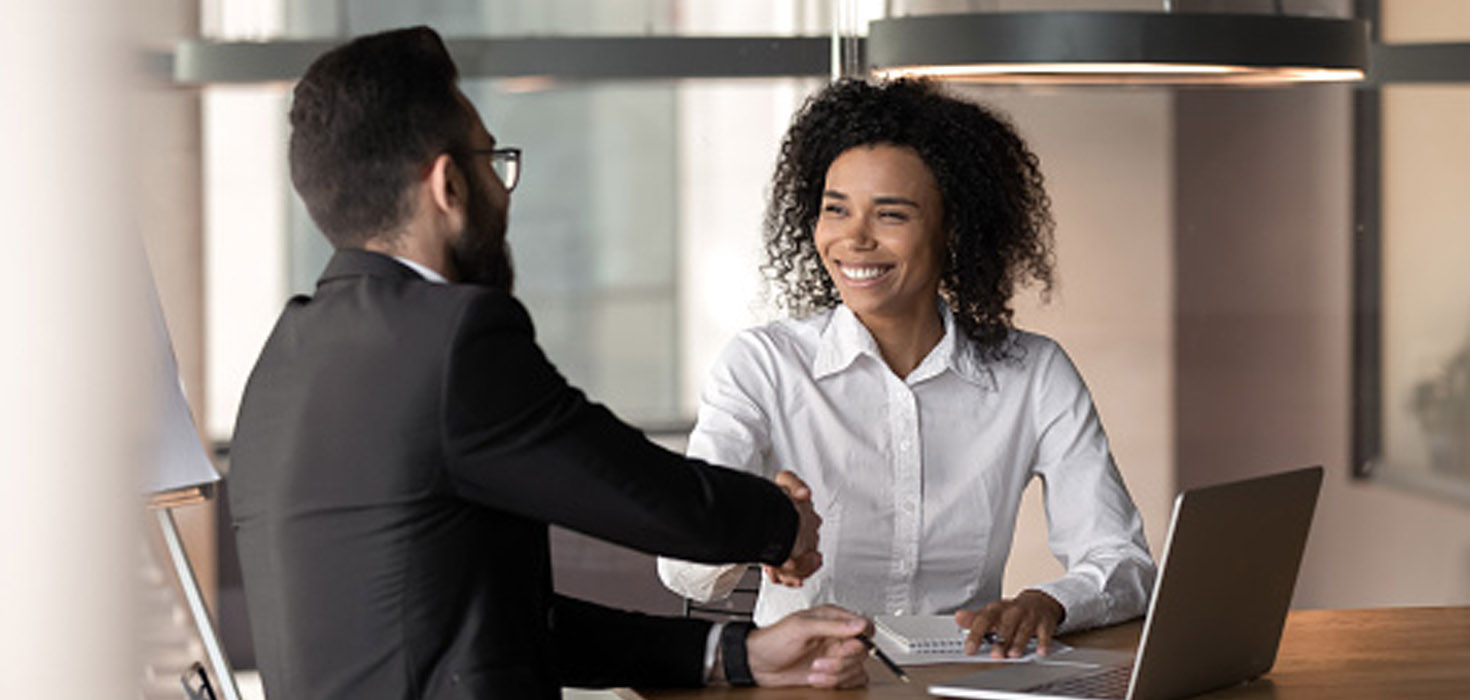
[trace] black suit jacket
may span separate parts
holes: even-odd
[[[341,251],[331,260],[313,297],[294,297],[283,312],[250,378],[239,414],[228,479],[249,612],[265,689],[273,700],[313,699],[557,697],[559,685],[699,684],[708,623],[616,611],[553,594],[546,523],[554,523],[645,552],[703,561],[784,561],[794,538],[797,514],[770,482],[675,455],[656,446],[565,382],[537,347],[526,310],[509,294],[481,286],[433,284],[388,257],[364,251]]]

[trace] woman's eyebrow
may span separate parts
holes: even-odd
[[[916,208],[920,208],[919,204],[915,201],[905,197],[894,195],[884,195],[873,198],[873,203],[879,205],[902,205]],[[823,191],[823,199],[829,199],[846,200],[850,199],[848,195],[840,191],[831,189]]]

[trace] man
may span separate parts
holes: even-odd
[[[651,553],[704,561],[761,561],[798,580],[820,565],[809,493],[692,460],[661,450],[565,383],[534,343],[530,318],[510,293],[513,274],[505,239],[509,186],[493,168],[516,164],[518,153],[500,149],[456,84],[456,69],[434,31],[419,27],[360,38],[319,57],[295,88],[290,153],[292,180],[317,224],[337,249],[311,297],[292,298],[261,354],[243,399],[233,446],[230,492],[252,626],[265,688],[275,698],[426,698],[557,697],[558,686],[698,684],[710,680],[847,687],[864,683],[861,643],[853,638],[868,629],[866,620],[835,607],[809,611],[763,629],[626,613],[559,596],[552,592],[546,523],[554,523]]]

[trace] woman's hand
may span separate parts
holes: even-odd
[[[995,658],[1022,657],[1031,638],[1037,638],[1037,653],[1044,656],[1050,652],[1051,639],[1066,614],[1063,606],[1048,594],[1028,588],[1013,598],[993,601],[977,611],[960,610],[955,613],[956,623],[969,630],[964,649],[966,654],[975,655],[984,643],[991,643],[990,655]]]

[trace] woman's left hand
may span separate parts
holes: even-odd
[[[1017,658],[1024,655],[1027,645],[1033,636],[1037,639],[1037,653],[1044,656],[1050,652],[1051,639],[1065,615],[1065,610],[1061,604],[1049,595],[1038,590],[1026,589],[1014,598],[993,601],[977,611],[961,610],[955,613],[956,623],[969,630],[964,649],[966,654],[975,655],[985,642],[987,634],[993,634],[990,655],[995,658]]]

